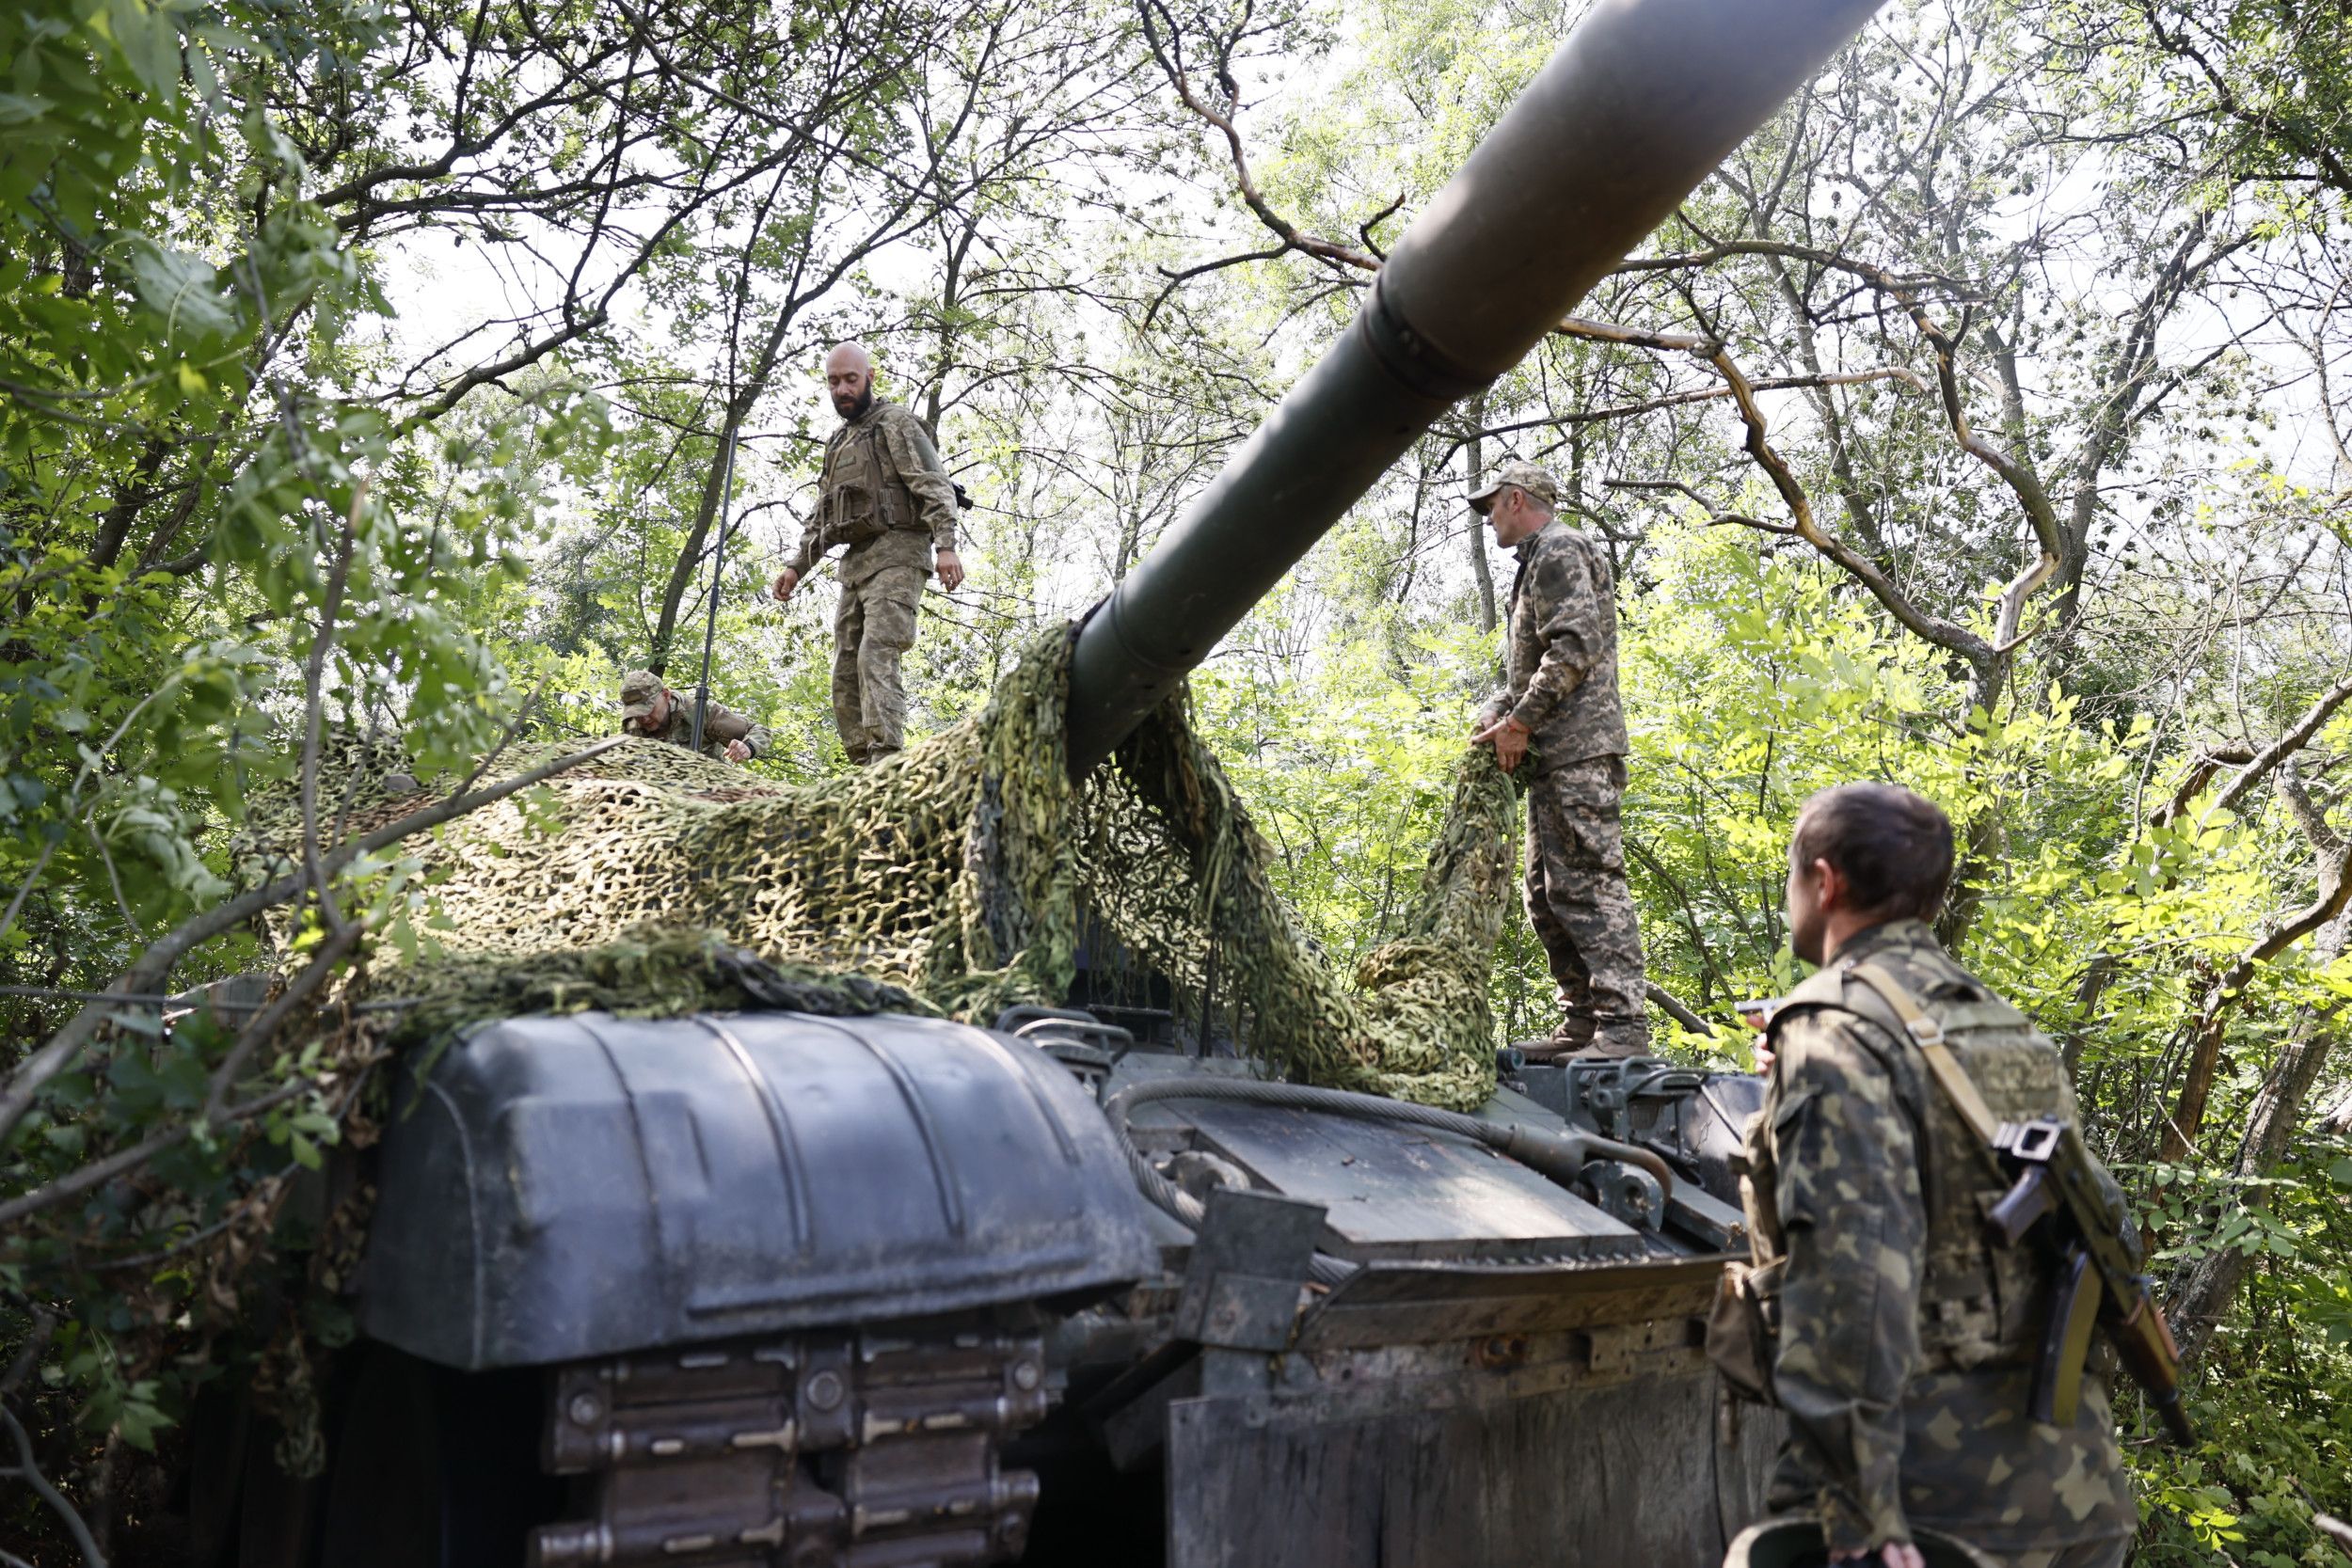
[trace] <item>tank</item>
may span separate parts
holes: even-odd
[[[1649,1059],[1530,1064],[1502,1052],[1500,1092],[1470,1117],[1270,1081],[1246,1040],[1182,1030],[1098,943],[1067,1009],[1014,1008],[987,1028],[909,1016],[829,1018],[785,1010],[650,1020],[523,1015],[469,1026],[424,1057],[382,1132],[355,1329],[327,1389],[327,1473],[290,1481],[236,1400],[215,1402],[195,1447],[196,1560],[262,1568],[493,1564],[831,1568],[1019,1562],[1372,1568],[1421,1563],[1711,1564],[1760,1510],[1775,1425],[1729,1401],[1699,1346],[1723,1261],[1745,1249],[1731,1160],[1761,1085]],[[1354,322],[1076,636],[1067,716],[1074,772],[1096,767],[1444,409],[1509,369],[1862,23],[1875,0],[1602,0],[1397,245]]]

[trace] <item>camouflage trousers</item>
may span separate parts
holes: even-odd
[[[1644,951],[1625,870],[1620,812],[1627,773],[1622,757],[1605,756],[1560,765],[1529,779],[1525,901],[1532,926],[1546,950],[1565,1017],[1553,1039],[1564,1046],[1630,1055],[1648,1047]]]
[[[919,565],[885,566],[857,583],[844,583],[834,623],[835,652],[832,678],[832,699],[837,732],[850,761],[862,766],[902,749],[906,705],[900,667],[902,656],[915,641],[917,610],[928,571]]]

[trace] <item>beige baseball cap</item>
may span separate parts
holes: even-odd
[[[1548,470],[1532,463],[1513,461],[1501,466],[1485,485],[1467,497],[1469,505],[1482,515],[1489,511],[1494,498],[1504,486],[1517,486],[1548,506],[1556,506],[1559,495],[1559,484]]]
[[[628,672],[624,675],[621,685],[621,718],[626,721],[649,715],[653,710],[658,694],[664,689],[660,676],[650,671],[639,669]]]

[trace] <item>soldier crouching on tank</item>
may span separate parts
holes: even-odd
[[[1645,963],[1636,913],[1626,877],[1620,818],[1627,741],[1619,697],[1613,569],[1607,552],[1553,515],[1559,488],[1550,474],[1537,466],[1514,461],[1468,500],[1520,562],[1510,595],[1505,686],[1482,709],[1471,743],[1493,745],[1498,763],[1507,773],[1529,756],[1526,909],[1546,951],[1564,1015],[1555,1032],[1531,1056],[1575,1053],[1613,1056],[1638,1055],[1648,1044]]]
[[[634,670],[624,675],[621,689],[621,713],[624,731],[689,749],[692,745],[693,705],[680,700],[651,670]],[[702,752],[715,760],[743,762],[767,753],[772,746],[768,729],[714,701],[705,704]]]
[[[2037,1352],[2045,1340],[2058,1253],[2029,1239],[2003,1247],[1987,1239],[1986,1217],[2006,1181],[1961,1101],[1974,1085],[1978,1119],[2075,1118],[2076,1104],[2057,1047],[1944,952],[1927,923],[1942,901],[1954,859],[1952,828],[1939,808],[1905,788],[1856,783],[1818,793],[1803,807],[1792,838],[1787,895],[1794,954],[1822,967],[1781,1003],[1769,1024],[1773,1057],[1765,1103],[1747,1134],[1744,1189],[1756,1259],[1745,1280],[1758,1366],[1790,1427],[1769,1493],[1772,1510],[1818,1515],[1833,1560],[1920,1568],[1915,1528],[1956,1537],[2007,1568],[2106,1568],[2122,1562],[2137,1519],[2121,1463],[2106,1387],[2093,1364],[2071,1420],[2035,1421],[2030,1414]],[[2120,1191],[2094,1160],[2090,1167],[2119,1226],[2125,1212]]]
[[[832,695],[837,732],[850,763],[863,766],[901,751],[906,707],[899,662],[914,640],[923,584],[935,569],[945,590],[953,593],[965,579],[957,547],[957,492],[921,420],[909,410],[873,394],[874,364],[865,349],[854,342],[833,348],[824,364],[829,396],[844,421],[828,441],[820,481],[819,508],[792,560],[774,580],[772,596],[783,602],[834,546],[848,546],[839,572],[841,595],[835,618]]]

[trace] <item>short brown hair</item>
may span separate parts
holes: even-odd
[[[1824,860],[1846,879],[1859,911],[1888,919],[1931,917],[1943,900],[1953,869],[1954,835],[1950,820],[1939,807],[1910,789],[1886,784],[1857,783],[1833,786],[1810,797],[1802,807],[1791,839],[1791,862],[1801,867]]]

